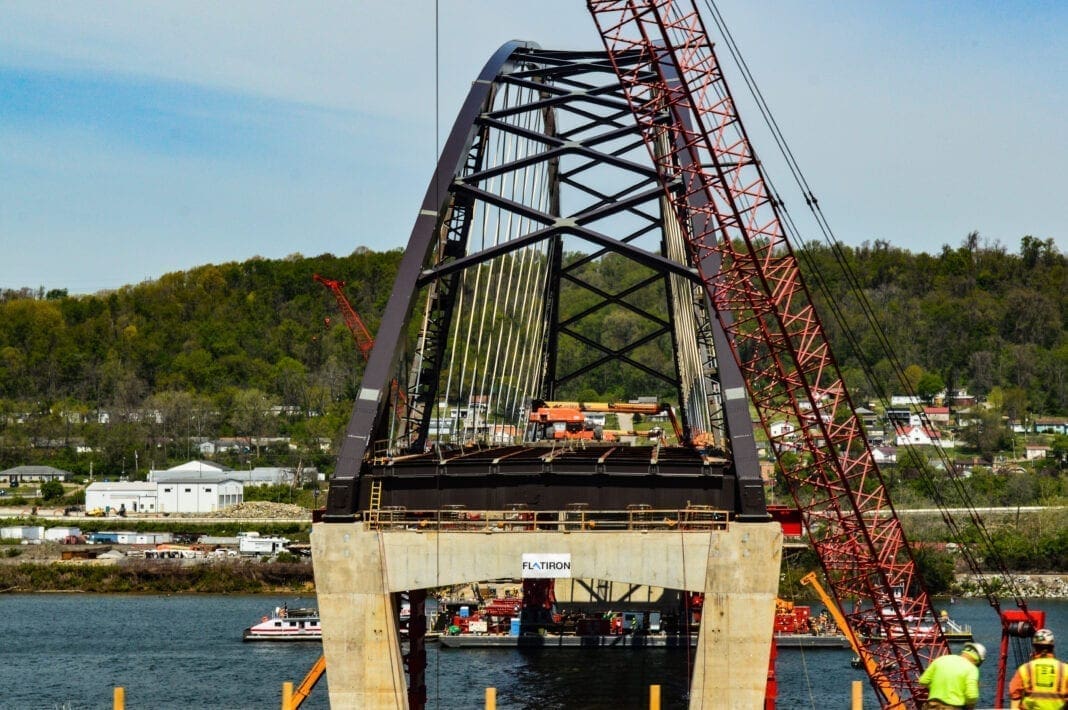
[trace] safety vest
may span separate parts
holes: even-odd
[[[1068,666],[1055,658],[1047,657],[1032,660],[1020,668],[1021,677],[1024,693],[1020,706],[1025,710],[1062,710],[1068,700]]]

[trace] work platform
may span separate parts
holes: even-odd
[[[697,501],[719,509],[736,510],[739,495],[764,502],[759,480],[740,491],[729,460],[718,452],[705,453],[690,447],[567,442],[556,446],[438,447],[424,454],[383,458],[370,462],[362,482],[362,495],[369,500],[371,485],[381,486],[383,504],[410,509],[437,509],[453,505],[502,510],[520,501],[534,508],[563,510],[576,501],[597,510],[623,509],[639,503],[658,508],[684,508]],[[760,506],[761,519],[766,519]]]
[[[394,603],[394,593],[495,579],[523,577],[523,554],[553,555],[568,560],[571,577],[610,580],[704,593],[702,621],[696,648],[690,707],[759,708],[764,704],[783,536],[779,523],[737,523],[706,516],[704,520],[686,520],[685,511],[657,511],[646,519],[627,517],[652,511],[615,511],[606,518],[584,510],[579,520],[569,520],[567,510],[535,520],[518,517],[515,510],[479,511],[483,520],[460,519],[453,510],[431,517],[409,516],[407,511],[390,511],[386,520],[315,524],[312,538],[318,601],[323,623],[324,652],[330,674],[330,705],[378,710],[407,708],[406,683]]]

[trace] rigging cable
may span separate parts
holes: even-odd
[[[720,13],[714,0],[705,0],[730,54],[739,68],[754,100],[809,207],[842,272],[845,276],[879,345],[907,393],[913,394],[902,365],[885,333],[879,326],[873,307],[824,215],[814,194],[796,160]],[[949,475],[949,479],[968,512],[969,519],[984,543],[1000,575],[1015,597],[1018,606],[1026,612],[1026,604],[1015,582],[1007,572],[1002,558],[959,477],[952,475],[952,463],[942,447],[936,447]],[[806,263],[835,319],[850,344],[870,383],[880,394],[885,405],[886,394],[879,385],[872,367],[863,356],[863,350],[816,264],[808,249],[798,248],[798,252]],[[990,604],[1000,613],[1000,605],[992,585],[979,574],[981,567],[965,540],[964,532],[949,513],[943,492],[924,467],[921,471],[928,488],[939,508],[943,519],[960,544],[961,552],[972,569]],[[800,247],[799,231],[768,177],[778,210],[786,217],[784,223]]]

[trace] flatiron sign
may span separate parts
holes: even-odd
[[[571,553],[522,553],[522,578],[526,579],[533,578],[571,578]]]

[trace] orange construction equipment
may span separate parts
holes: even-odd
[[[544,427],[544,439],[579,439],[615,441],[622,432],[606,431],[599,425],[592,425],[587,422],[586,413],[614,413],[656,415],[666,414],[671,422],[676,436],[679,442],[684,442],[683,433],[672,406],[667,403],[628,403],[594,402],[541,401],[534,400],[529,421]],[[653,436],[648,434],[635,434]]]
[[[321,655],[313,665],[301,683],[294,691],[290,699],[289,710],[296,710],[306,700],[321,677],[326,670],[325,656]]]

